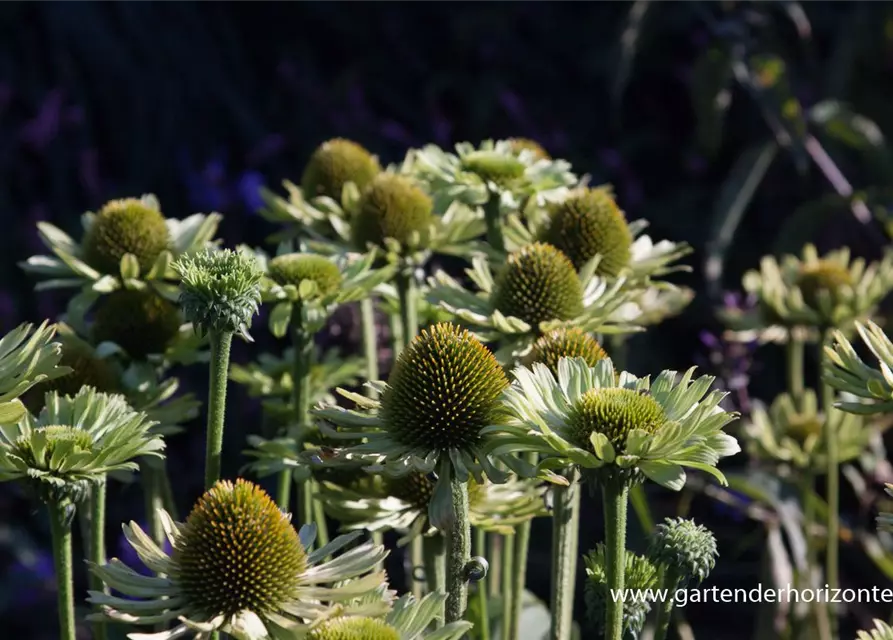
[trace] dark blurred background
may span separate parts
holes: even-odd
[[[764,253],[797,250],[808,240],[827,248],[849,243],[860,255],[875,256],[886,245],[893,162],[884,135],[893,125],[893,6],[874,2],[639,2],[414,3],[362,2],[116,2],[0,3],[0,208],[5,226],[0,238],[0,323],[4,332],[20,321],[56,316],[65,298],[35,293],[15,263],[42,251],[34,224],[43,219],[79,236],[79,215],[112,198],[155,192],[169,217],[219,210],[225,243],[261,244],[272,228],[256,214],[262,184],[277,191],[283,178],[298,179],[308,154],[325,138],[340,136],[355,139],[389,162],[400,161],[408,147],[514,136],[531,137],[598,183],[611,182],[629,219],[648,218],[651,236],[692,243],[694,272],[676,279],[699,293],[685,314],[630,342],[629,369],[643,373],[701,363],[719,374],[741,404],[751,396],[769,398],[781,387],[776,349],[732,351],[716,343],[713,311]],[[0,484],[0,636],[51,639],[54,632],[54,583],[45,521],[14,487]],[[694,496],[692,511],[717,531],[723,558],[711,582],[725,586],[754,586],[759,578],[759,528]],[[734,638],[729,616],[742,620],[742,637],[749,637],[754,611],[739,605],[692,605],[685,612],[701,637]],[[200,489],[201,424],[170,449],[184,510]],[[237,473],[244,434],[256,431],[257,409],[235,388],[228,423],[228,472]],[[120,520],[142,517],[139,488],[114,485],[110,494],[110,553],[117,553]],[[548,558],[536,544],[529,579],[538,595],[548,597]],[[589,502],[583,515],[583,548],[599,540],[601,510]],[[654,499],[659,514],[672,512],[676,498],[661,493]],[[234,356],[244,362],[252,352],[240,345]],[[881,580],[867,571],[863,587]],[[191,387],[203,395],[201,377]],[[758,544],[743,544],[752,533]]]

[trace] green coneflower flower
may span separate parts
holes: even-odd
[[[893,410],[893,344],[881,328],[870,320],[863,323],[855,323],[856,331],[876,362],[872,365],[867,364],[858,354],[850,342],[841,331],[832,332],[832,343],[824,347],[823,370],[823,380],[830,386],[843,392],[870,401],[864,402],[846,400],[836,403],[837,407],[846,412],[868,415],[880,413],[887,413]]]
[[[359,144],[346,139],[336,138],[322,143],[311,156],[304,171],[301,183],[303,194],[308,199],[324,196],[341,203],[344,188],[347,183],[352,183],[361,191],[382,171],[377,158]]]
[[[110,342],[117,344],[132,358],[141,360],[152,354],[163,354],[179,333],[183,320],[178,307],[149,289],[126,289],[113,292],[101,302],[96,311],[93,328],[93,338],[97,343]]]
[[[721,430],[738,415],[725,411],[718,405],[726,394],[718,391],[707,392],[715,378],[708,376],[693,379],[694,367],[680,377],[673,371],[663,371],[652,383],[649,378],[639,379],[626,372],[616,376],[611,359],[601,359],[593,368],[580,358],[559,360],[557,377],[543,364],[534,364],[532,370],[521,366],[514,371],[515,380],[505,394],[505,400],[517,422],[500,430],[542,448],[543,452],[601,476],[637,477],[638,472],[660,485],[676,490],[681,489],[685,481],[684,466],[705,471],[724,483],[726,478],[714,467],[720,458],[740,451],[736,439]]]
[[[608,585],[606,549],[603,544],[599,544],[584,557],[586,575],[585,596],[587,618],[599,637],[605,636],[607,617],[607,605],[611,595]],[[631,591],[638,591],[643,595],[648,590],[655,589],[658,585],[658,570],[647,557],[628,552],[625,557],[625,588]],[[623,604],[623,613],[624,623],[623,640],[636,640],[643,629],[646,618],[652,607],[653,602],[642,597],[641,599],[628,598]]]
[[[656,566],[663,566],[667,572],[671,572],[677,577],[677,584],[687,584],[690,579],[699,583],[706,579],[714,567],[718,553],[715,536],[704,526],[696,524],[693,520],[680,518],[674,519],[669,518],[656,527],[649,540],[648,556]]]
[[[123,396],[100,393],[89,386],[73,396],[61,396],[54,392],[47,393],[44,407],[37,417],[28,415],[17,425],[0,428],[0,480],[22,480],[31,491],[44,502],[81,501],[92,484],[104,481],[106,474],[113,471],[137,469],[136,458],[143,456],[159,456],[165,443],[150,429],[155,423],[130,407]]]
[[[321,482],[320,498],[328,515],[341,523],[344,528],[377,531],[397,530],[405,534],[397,542],[401,547],[418,536],[435,533],[428,520],[428,510],[435,491],[436,481],[424,474],[413,472],[404,477],[387,479],[371,487],[347,486],[332,482]],[[469,515],[472,526],[489,532],[511,535],[517,525],[533,518],[548,515],[545,500],[546,488],[530,480],[512,479],[503,484],[468,482]]]
[[[320,295],[329,295],[337,291],[342,280],[342,276],[338,266],[325,256],[306,254],[288,254],[274,257],[270,262],[268,268],[269,277],[280,285],[288,285],[299,286],[302,281],[309,281],[314,283]]]
[[[504,266],[494,277],[487,259],[482,256],[475,256],[472,268],[465,271],[478,289],[475,294],[441,270],[430,281],[429,300],[450,312],[474,330],[485,341],[502,341],[505,347],[496,355],[502,361],[510,361],[527,356],[534,342],[550,330],[575,328],[587,333],[625,333],[639,330],[636,324],[637,308],[629,309],[632,292],[625,287],[622,277],[610,283],[594,274],[594,261],[578,274],[569,259],[551,245],[535,243],[523,247],[509,255]]]
[[[544,147],[534,140],[522,137],[512,138],[507,140],[512,150],[517,154],[524,152],[529,152],[535,160],[551,160],[550,154],[546,151]]]
[[[505,265],[496,278],[492,302],[495,309],[507,316],[517,317],[533,327],[550,320],[571,320],[583,312],[583,288],[577,273],[568,257],[551,245],[537,243],[510,254]]]
[[[563,357],[580,357],[590,366],[594,366],[598,361],[609,356],[598,342],[590,335],[578,329],[571,329],[557,329],[550,331],[541,337],[534,343],[531,351],[526,360],[526,364],[542,363],[556,374],[559,360]]]
[[[362,194],[352,225],[353,238],[357,247],[364,251],[369,244],[378,247],[386,247],[385,239],[390,239],[402,246],[420,247],[435,220],[431,198],[409,177],[391,173],[381,173],[373,180]]]
[[[446,599],[443,593],[431,593],[418,601],[409,593],[395,602],[391,611],[383,618],[372,617],[360,615],[345,615],[326,618],[312,625],[297,636],[294,640],[460,640],[473,626],[470,622],[462,621],[452,623],[433,631],[427,631]]]
[[[36,330],[32,324],[22,324],[2,337],[0,341],[0,426],[15,423],[25,416],[27,409],[20,398],[41,383],[48,383],[72,373],[69,368],[61,364],[62,355],[60,342],[51,342],[56,332],[56,326],[43,322]]]
[[[176,288],[170,281],[177,280],[177,274],[170,266],[175,259],[208,246],[217,230],[221,218],[219,214],[195,214],[182,220],[165,218],[160,211],[160,206],[154,195],[110,201],[97,213],[88,212],[82,217],[83,237],[79,243],[56,227],[46,222],[38,223],[39,237],[54,256],[33,256],[20,265],[25,271],[47,279],[37,285],[42,289],[75,287],[85,289],[94,297],[122,288],[143,288],[150,286],[166,297],[176,296]]]
[[[510,453],[488,454],[488,438],[483,434],[488,426],[502,423],[500,398],[509,381],[493,355],[470,332],[450,324],[439,324],[422,331],[401,354],[393,368],[380,400],[372,400],[341,391],[369,413],[361,413],[336,407],[315,409],[316,416],[334,425],[354,429],[336,433],[324,425],[326,431],[333,439],[366,438],[366,443],[341,449],[333,462],[358,463],[391,477],[403,477],[409,472],[430,473],[441,463],[452,461],[454,472],[465,482],[471,473],[480,483],[485,475],[497,483],[505,482],[509,476],[494,466],[494,460],[500,460],[517,473],[529,475],[529,467]],[[444,476],[440,473],[429,508],[429,517],[438,529],[444,510],[449,511],[448,496],[443,495]]]
[[[108,565],[90,567],[106,584],[126,597],[118,597],[91,590],[89,601],[102,607],[104,617],[132,625],[150,625],[177,620],[181,623],[173,629],[153,635],[156,640],[171,640],[192,632],[202,640],[218,630],[244,640],[262,640],[301,630],[335,603],[348,602],[378,589],[385,580],[384,572],[369,573],[388,553],[383,547],[365,543],[324,564],[319,562],[356,540],[359,534],[340,537],[324,548],[310,553],[315,533],[314,527],[303,527],[300,532],[294,530],[287,515],[258,486],[241,479],[235,482],[219,481],[200,498],[184,524],[174,523],[166,512],[158,510],[173,552],[167,554],[133,522],[123,528],[126,537],[148,569],[168,577],[144,577],[114,558]],[[146,637],[142,634],[129,634],[131,638]]]
[[[251,324],[252,317],[257,313],[261,295],[260,283],[263,273],[255,257],[243,251],[209,250],[186,256],[174,263],[174,268],[182,277],[180,303],[187,320],[193,323],[196,329],[206,333],[237,333],[249,340],[247,331]]]
[[[824,426],[826,418],[832,421],[831,431],[837,435],[838,461],[843,462],[857,458],[869,444],[872,434],[861,417],[839,411],[832,411],[828,418],[820,409],[815,392],[807,388],[796,400],[788,394],[779,395],[767,410],[762,403],[756,403],[743,432],[750,453],[760,458],[773,460],[816,473],[823,473],[826,468],[826,448]]]
[[[578,270],[595,257],[600,256],[596,271],[597,275],[615,277],[631,262],[633,237],[623,213],[608,190],[604,189],[586,189],[573,192],[561,202],[553,206],[548,222],[539,235],[541,241],[552,244],[568,256]]]
[[[759,321],[766,326],[779,325],[788,331],[799,329],[822,330],[832,328],[848,330],[854,322],[867,318],[878,304],[893,288],[893,253],[889,253],[878,263],[867,264],[862,258],[851,259],[849,249],[842,249],[820,256],[814,246],[806,245],[801,256],[785,255],[780,262],[769,256],[762,258],[760,269],[747,272],[743,279],[743,289],[757,297],[759,304],[755,312],[757,320],[747,316],[740,318],[732,328],[747,327]]]
[[[893,640],[893,628],[884,621],[876,618],[873,622],[875,628],[867,631],[859,630],[856,640]]]
[[[171,239],[164,217],[160,211],[135,198],[109,201],[97,214],[85,236],[83,249],[86,262],[103,273],[115,273],[119,268],[121,260],[127,253],[136,257],[141,272],[148,271],[163,251],[169,248]]]

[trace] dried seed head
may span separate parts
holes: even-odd
[[[608,357],[606,352],[592,336],[576,328],[566,329],[561,328],[549,331],[534,343],[532,350],[527,359],[528,366],[534,363],[542,363],[557,375],[558,363],[562,357],[568,358],[577,357],[584,359],[589,367],[593,367],[598,361]]]
[[[624,451],[626,440],[631,431],[639,429],[651,434],[656,433],[667,421],[664,411],[658,402],[651,396],[632,389],[618,388],[591,389],[581,397],[568,415],[568,426],[576,445],[591,451],[590,436],[594,433],[604,434],[618,453]]]
[[[121,289],[114,292],[107,296],[97,310],[93,330],[95,342],[111,341],[122,347],[132,358],[143,359],[150,354],[164,353],[170,343],[177,334],[182,323],[182,317],[177,306],[150,290]]]
[[[587,262],[597,255],[602,256],[595,273],[605,276],[616,276],[630,261],[633,238],[624,215],[610,194],[603,189],[587,189],[576,191],[553,209],[548,222],[539,239],[555,246],[569,257],[577,270],[581,269]]]
[[[176,564],[182,597],[191,609],[203,612],[209,616],[220,615],[229,616],[248,609],[262,617],[266,612],[276,611],[293,596],[299,576],[307,569],[307,554],[290,520],[261,488],[240,478],[237,482],[219,481],[201,497],[188,517],[172,556]]]
[[[480,429],[499,420],[499,398],[509,381],[493,354],[469,332],[454,325],[445,323],[435,325],[421,332],[400,355],[389,377],[388,386],[381,399],[381,418],[394,439],[406,446],[442,450],[472,446],[479,440]]]
[[[159,255],[169,247],[171,239],[164,217],[159,211],[147,206],[139,199],[130,198],[110,201],[97,214],[83,242],[84,261],[103,273],[119,274],[121,257],[129,253],[136,257],[141,273],[150,270]]]
[[[268,269],[270,278],[281,285],[290,285],[298,286],[301,281],[308,280],[316,284],[321,295],[328,295],[338,290],[342,280],[342,275],[337,265],[324,256],[318,255],[293,253],[276,257],[270,261]]]
[[[385,238],[391,238],[402,244],[406,244],[413,233],[423,234],[434,221],[432,200],[411,178],[389,173],[381,173],[374,179],[363,193],[352,227],[353,239],[358,248],[365,249],[368,244],[383,246]]]
[[[306,198],[326,196],[340,203],[344,185],[348,182],[353,182],[359,190],[364,189],[381,170],[379,163],[365,148],[352,141],[338,138],[323,143],[312,154],[302,176],[301,187]]]
[[[552,320],[569,320],[579,315],[583,309],[583,289],[579,277],[568,257],[549,244],[534,243],[510,254],[504,267],[497,276],[493,293],[493,307],[504,314],[519,318],[536,328],[541,322]]]
[[[392,626],[380,619],[356,616],[333,618],[313,628],[309,636],[310,640],[401,640],[401,633]]]

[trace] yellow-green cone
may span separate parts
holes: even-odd
[[[852,278],[849,271],[844,267],[832,261],[819,260],[816,264],[804,264],[796,283],[802,292],[805,303],[813,309],[820,309],[819,299],[822,292],[828,293],[833,304],[837,302],[841,287],[852,285]]]
[[[335,618],[327,621],[318,626],[314,627],[309,636],[310,640],[401,640],[401,634],[394,627],[379,619],[356,616]]]
[[[85,236],[83,244],[84,259],[91,266],[104,273],[119,274],[121,257],[129,253],[136,257],[141,273],[149,270],[162,252],[170,247],[170,234],[163,215],[158,211],[147,206],[139,200],[131,198],[110,201],[99,211]]]
[[[599,361],[608,357],[606,352],[592,336],[576,328],[569,329],[556,329],[548,332],[537,340],[526,360],[525,365],[530,366],[535,363],[541,363],[548,367],[553,373],[557,374],[559,359],[564,358],[582,357],[591,368]]]
[[[279,256],[270,261],[268,269],[269,277],[280,285],[299,285],[301,281],[308,280],[316,283],[321,295],[327,295],[337,291],[342,281],[342,276],[338,266],[326,257],[318,255],[293,253]]]
[[[59,366],[68,366],[72,371],[64,376],[36,385],[23,396],[22,400],[31,413],[38,414],[44,406],[44,397],[47,392],[55,391],[62,395],[74,395],[84,386],[93,386],[97,391],[110,393],[120,391],[121,384],[118,371],[110,361],[98,357],[89,345],[77,339],[70,339],[60,335],[56,337],[62,345],[62,355]]]
[[[564,201],[556,206],[551,213],[548,223],[540,235],[540,240],[552,244],[568,256],[577,270],[581,269],[587,262],[597,255],[601,257],[596,273],[605,276],[616,276],[630,261],[633,238],[623,213],[618,207],[612,196],[605,189],[586,189],[574,192]]]
[[[391,238],[401,244],[406,244],[414,232],[421,234],[425,232],[434,221],[432,200],[411,178],[382,172],[371,183],[362,195],[357,213],[353,222],[352,231],[354,242],[358,249],[365,249],[367,245],[384,246],[384,238]]]
[[[551,159],[550,155],[541,144],[531,139],[520,137],[521,138],[510,138],[508,141],[510,144],[512,151],[518,154],[524,151],[530,151],[536,160]]]
[[[364,189],[381,170],[380,166],[376,158],[360,145],[349,140],[337,138],[323,143],[312,154],[302,176],[301,186],[305,197],[309,199],[321,196],[326,196],[340,203],[344,186],[348,182],[353,182],[359,190]]]
[[[96,312],[93,330],[94,340],[97,344],[106,341],[114,342],[123,348],[134,359],[144,359],[147,355],[164,353],[170,343],[177,335],[183,320],[178,307],[150,290],[138,290],[125,289],[116,291],[105,297]]]
[[[592,389],[583,395],[568,415],[568,426],[573,436],[574,444],[592,452],[590,437],[594,432],[604,434],[618,453],[624,452],[627,437],[632,430],[637,429],[653,434],[666,423],[665,413],[661,405],[648,394],[625,388],[607,388],[603,389]]]

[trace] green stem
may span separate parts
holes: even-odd
[[[805,387],[804,374],[805,344],[803,340],[792,334],[787,344],[786,353],[786,383],[788,392],[798,403],[804,392]]]
[[[105,531],[106,481],[104,477],[101,482],[92,485],[90,500],[90,541],[88,547],[89,561],[99,567],[106,563]],[[107,593],[107,589],[100,577],[91,572],[89,581],[91,590]],[[94,640],[105,640],[107,636],[106,623],[97,620],[94,624]]]
[[[167,469],[167,459],[161,459],[157,461],[160,466],[159,476],[163,506],[165,510],[171,517],[175,521],[179,521],[178,511],[172,489]]]
[[[573,469],[565,473],[570,486],[554,485],[553,490],[553,524],[552,559],[553,575],[551,589],[551,603],[552,619],[550,640],[568,640],[572,637],[574,596],[576,580],[580,502],[581,497],[578,471]]]
[[[424,582],[417,579],[416,568],[424,566],[424,560],[423,543],[421,536],[417,536],[410,542],[410,555],[409,582],[413,595],[419,600],[424,594]]]
[[[513,566],[514,574],[512,589],[511,614],[509,620],[508,634],[506,637],[513,638],[520,637],[520,621],[523,605],[527,571],[527,564],[530,544],[532,521],[528,520],[520,525],[515,536],[515,549]]]
[[[74,607],[73,568],[71,520],[66,513],[69,503],[54,501],[48,504],[50,519],[53,552],[58,592],[58,612],[60,631],[58,640],[76,640],[76,629]]]
[[[221,470],[222,452],[228,371],[231,345],[233,336],[232,332],[212,332],[210,336],[210,378],[208,400],[208,415],[206,441],[205,480],[205,488],[210,489],[220,478]]]
[[[375,308],[374,301],[370,296],[361,301],[360,306],[362,330],[362,344],[366,365],[366,380],[371,381],[377,381],[379,377],[378,357],[377,328],[375,320]],[[365,385],[364,390],[367,396],[374,399],[376,395],[375,390]]]
[[[500,198],[498,193],[491,193],[489,198],[484,206],[484,210],[486,226],[486,238],[489,245],[496,251],[503,253],[505,252],[505,247],[500,209]]]
[[[462,620],[467,606],[468,584],[467,567],[470,561],[470,534],[469,501],[467,483],[451,476],[450,486],[452,509],[452,520],[447,532],[448,550],[446,617],[446,624]]]
[[[803,527],[806,550],[805,563],[805,569],[797,574],[797,587],[802,590],[812,588],[813,576],[817,565],[816,548],[812,530],[816,517],[815,502],[812,498],[815,479],[814,474],[807,470],[803,470],[799,481],[800,499],[803,510]],[[791,605],[791,640],[798,640],[804,633],[808,626],[808,620],[797,615],[797,607]],[[810,606],[811,613],[817,615],[817,622],[824,616],[821,605]]]
[[[445,542],[442,533],[436,533],[430,536],[423,537],[423,549],[425,578],[429,592],[437,591],[442,593],[446,591],[445,582]],[[444,614],[442,606],[436,621],[436,628],[442,627]]]
[[[296,303],[291,320],[291,336],[293,349],[292,374],[292,418],[289,428],[288,436],[296,442],[299,451],[303,449],[303,444],[310,428],[310,377],[313,355],[313,335],[306,331],[302,319],[302,309]],[[299,516],[297,526],[313,523],[314,517],[313,490],[312,479],[299,483],[299,497],[298,502]],[[288,476],[291,480],[292,474],[290,470],[282,470],[280,474],[279,490],[283,492],[279,497],[280,509],[288,510],[290,498],[290,490],[284,491],[285,483],[281,476]]]
[[[476,589],[480,617],[477,627],[479,640],[490,640],[490,621],[488,601],[487,579],[477,582]],[[474,528],[474,553],[482,557],[487,557],[488,553],[486,532],[481,528]]]
[[[277,479],[277,484],[276,497],[277,505],[282,512],[291,513],[291,486],[293,482],[293,476],[288,470],[279,472]]]
[[[398,298],[402,341],[400,351],[409,345],[418,332],[417,295],[415,281],[411,269],[407,267],[395,276],[395,282]],[[399,356],[399,352],[394,355]]]
[[[154,461],[143,461],[140,466],[140,474],[143,486],[146,520],[152,539],[163,548],[165,536],[160,520],[157,514],[157,510],[164,507],[163,503],[159,470],[153,467]]]
[[[490,569],[487,576],[488,586],[488,592],[491,597],[498,596],[501,588],[502,564],[502,549],[504,540],[502,535],[496,534],[492,534],[487,537],[487,543],[488,551],[486,556],[490,562]]]
[[[607,587],[618,595],[624,589],[625,579],[625,568],[627,513],[629,487],[627,481],[608,481],[603,486],[603,503],[604,507]],[[607,617],[606,640],[623,640],[623,601],[607,598]]]
[[[322,502],[317,498],[318,492],[318,485],[314,482],[313,486],[314,492],[313,508],[314,514],[314,520],[317,525],[317,539],[320,547],[327,545],[330,541],[326,517]]]
[[[835,410],[833,406],[835,399],[833,389],[821,380],[820,386],[824,416],[823,434],[825,442],[827,461],[827,500],[828,508],[826,564],[826,582],[832,591],[838,587],[839,553],[839,447],[837,435],[832,426],[832,414]],[[825,330],[818,346],[819,350],[818,362],[821,371],[824,356],[824,346],[830,338],[830,330]],[[827,606],[832,634],[836,637],[837,625],[836,608],[832,605]]]
[[[655,634],[653,640],[664,640],[667,636],[672,616],[674,604],[674,593],[679,583],[680,579],[678,572],[665,566],[661,568],[659,584],[661,589],[666,589],[667,593],[667,597],[661,602],[657,603],[657,614],[655,624]],[[620,608],[622,613],[622,605]]]
[[[511,617],[515,600],[519,596],[514,590],[514,574],[517,569],[514,564],[515,560],[516,539],[514,535],[508,535],[502,537],[502,568],[501,581],[502,611],[501,623],[502,637],[507,638],[514,637],[508,634],[511,627]]]

